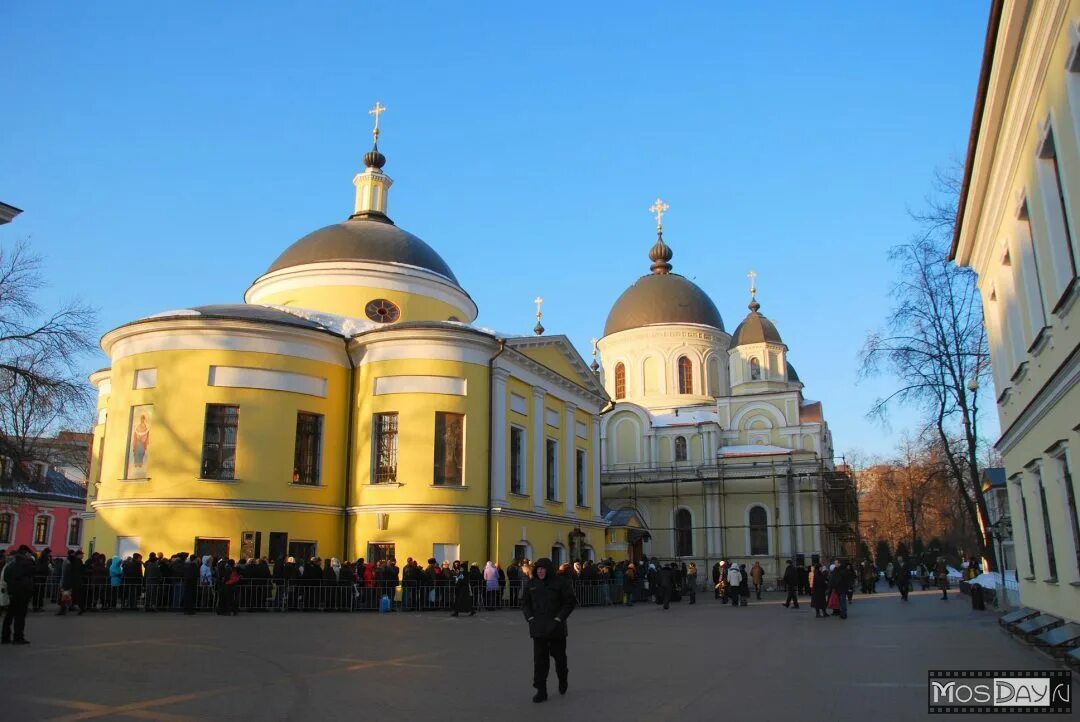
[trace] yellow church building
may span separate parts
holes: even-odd
[[[432,246],[396,225],[386,213],[391,180],[383,171],[386,159],[378,148],[378,117],[384,108],[376,104],[375,146],[364,157],[366,168],[355,177],[356,210],[347,220],[316,230],[285,249],[247,290],[243,304],[203,306],[162,312],[106,332],[100,343],[111,365],[90,377],[99,394],[85,533],[86,545],[107,554],[192,551],[235,557],[312,557],[500,560],[551,556],[557,561],[601,556],[605,541],[600,499],[600,412],[609,402],[604,387],[564,335],[544,335],[508,337],[473,325],[479,308]]]

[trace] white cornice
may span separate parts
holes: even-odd
[[[145,320],[123,326],[106,333],[101,340],[101,348],[113,361],[136,354],[164,351],[187,350],[222,350],[256,352],[311,359],[345,367],[349,366],[342,339],[325,332],[254,320],[250,321],[191,316],[179,318]]]
[[[549,336],[537,336],[513,337],[506,339],[507,345],[516,350],[535,348],[556,347],[565,359],[574,369],[578,374],[580,385],[596,394],[606,397],[606,394],[597,376],[585,362],[566,335],[551,335]]]
[[[495,338],[484,332],[461,327],[457,328],[448,325],[427,327],[421,326],[402,326],[393,325],[359,334],[349,341],[349,354],[355,367],[376,362],[413,359],[451,361],[487,365],[497,349]]]
[[[259,303],[269,295],[297,289],[330,286],[356,286],[380,288],[426,296],[463,310],[467,317],[463,321],[470,322],[476,319],[478,311],[476,304],[462,288],[446,277],[426,269],[399,263],[384,262],[332,261],[294,266],[267,273],[255,281],[245,294],[245,301],[249,303]]]
[[[301,512],[341,516],[345,510],[343,506],[302,503],[240,499],[161,498],[131,498],[127,499],[117,499],[97,500],[90,503],[95,510],[118,508],[156,507],[173,508],[235,509]]]
[[[345,511],[350,515],[385,513],[403,513],[426,514],[430,513],[472,515],[487,515],[488,507],[442,504],[379,504],[377,505],[368,505],[348,506]],[[493,515],[556,523],[574,526],[583,526],[599,528],[605,528],[608,524],[601,519],[583,518],[516,509],[509,507],[495,507],[491,509]]]

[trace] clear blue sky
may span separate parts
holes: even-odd
[[[865,412],[890,381],[858,382],[856,356],[867,331],[881,324],[890,306],[887,249],[912,233],[906,209],[920,204],[936,168],[962,157],[966,147],[988,10],[983,2],[889,5],[877,3],[786,4],[770,13],[751,4],[592,3],[533,5],[506,3],[2,3],[0,37],[5,68],[0,133],[0,199],[26,211],[0,232],[4,244],[28,235],[47,258],[52,296],[78,296],[100,308],[101,331],[167,308],[240,301],[245,289],[287,245],[313,229],[344,219],[352,210],[352,179],[370,145],[370,107],[377,98],[388,106],[381,145],[391,177],[390,216],[438,250],[479,305],[482,326],[526,332],[533,326],[533,297],[543,295],[548,332],[568,334],[586,358],[615,298],[646,269],[655,231],[647,207],[659,194],[672,206],[664,224],[675,267],[711,294],[731,332],[746,313],[748,270],[757,270],[762,311],[777,323],[809,396],[823,401],[839,451],[888,452],[912,415],[899,413],[887,429],[866,421]]]

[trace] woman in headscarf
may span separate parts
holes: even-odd
[[[827,606],[828,588],[828,584],[825,566],[821,565],[816,567],[811,567],[810,583],[811,585],[811,606],[815,609],[815,618],[824,618],[828,616]]]
[[[455,561],[453,570],[446,573],[453,576],[453,586],[454,594],[453,611],[451,616],[456,617],[463,612],[468,612],[469,616],[475,616],[475,609],[469,577],[465,565]]]
[[[122,562],[119,556],[114,556],[110,561],[108,572],[109,578],[110,591],[108,607],[114,609],[120,597],[120,592],[123,581],[123,575]]]
[[[688,566],[686,571],[684,585],[684,591],[690,598],[689,604],[692,605],[696,603],[697,579],[698,573],[697,568],[695,563],[691,562]]]
[[[494,566],[492,562],[487,561],[483,572],[485,591],[485,607],[489,610],[494,609],[499,586],[499,578],[498,571]]]

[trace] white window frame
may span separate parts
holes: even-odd
[[[5,544],[13,544],[15,539],[17,538],[17,525],[19,518],[19,512],[12,508],[5,509],[0,509],[0,513],[10,514],[12,518],[10,526],[10,538],[7,540],[0,540],[0,543]]]

